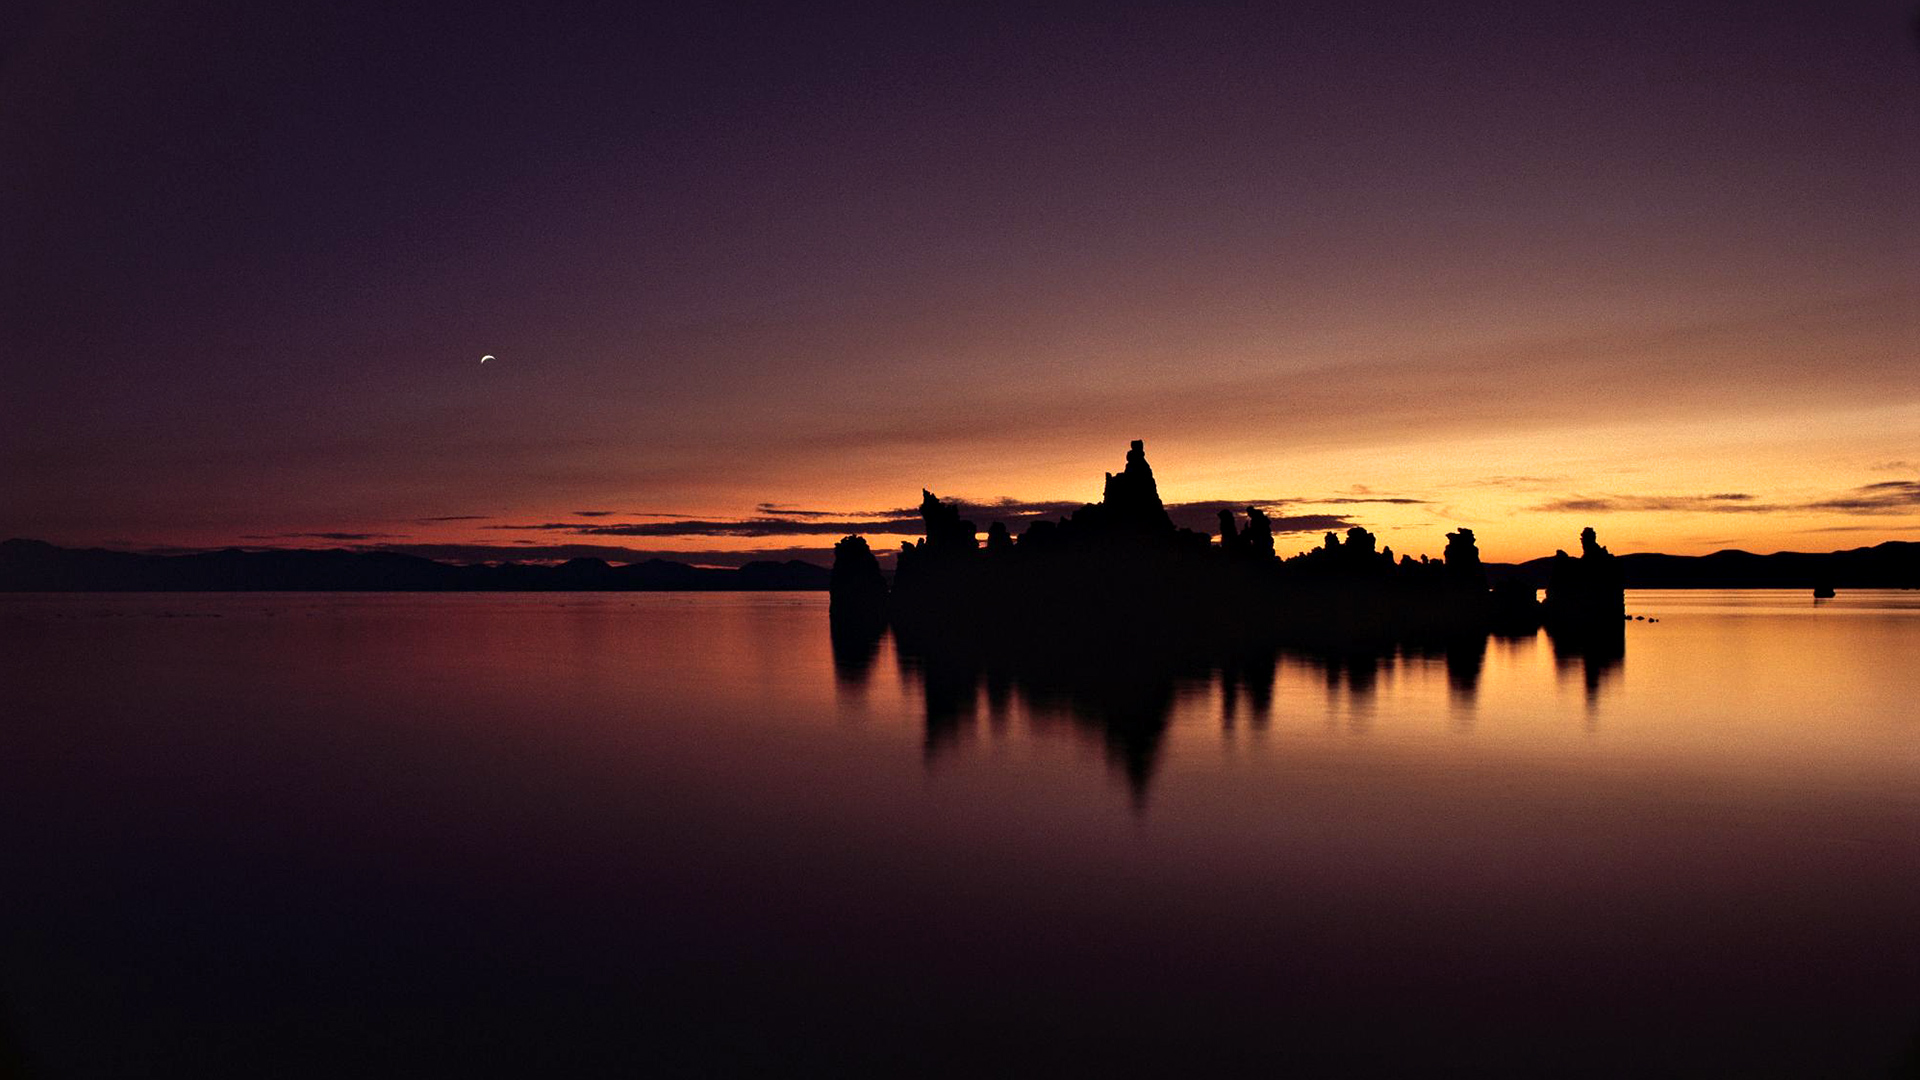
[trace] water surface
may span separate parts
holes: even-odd
[[[1242,1066],[1353,1074],[1883,1075],[1914,1058],[1920,1015],[1920,728],[1909,676],[1920,649],[1920,592],[1859,592],[1821,603],[1787,592],[1630,592],[1624,658],[1558,654],[1544,635],[1436,655],[1272,658],[1250,670],[1188,672],[1109,696],[943,676],[897,659],[890,643],[835,656],[820,594],[104,595],[0,597],[0,942],[0,1047],[38,1076],[573,1074],[821,1072],[1138,1074]]]

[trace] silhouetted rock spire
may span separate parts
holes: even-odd
[[[837,632],[861,633],[884,628],[887,604],[887,587],[878,562],[864,538],[850,534],[836,543],[830,579],[830,621]]]
[[[1247,507],[1248,523],[1245,531],[1237,530],[1234,512],[1228,508],[1219,511],[1221,549],[1231,559],[1258,562],[1271,561],[1274,556],[1274,542],[1270,519],[1258,507]]]
[[[959,503],[944,503],[924,488],[920,509],[926,534],[926,546],[935,556],[973,551],[977,545],[974,522],[961,519]]]
[[[1487,590],[1487,576],[1478,551],[1473,532],[1470,528],[1463,527],[1447,535],[1447,545],[1444,552],[1444,561],[1447,578],[1453,588],[1483,593]]]
[[[1133,440],[1126,456],[1125,467],[1120,474],[1107,473],[1101,506],[1109,523],[1130,530],[1171,533],[1173,525],[1157,492],[1157,486],[1151,468],[1145,458],[1143,440]]]
[[[1263,511],[1256,507],[1249,506],[1247,512],[1249,521],[1245,536],[1246,547],[1253,558],[1260,560],[1271,560],[1274,555],[1274,539],[1269,518]]]
[[[1446,534],[1447,544],[1444,554],[1445,561],[1450,570],[1461,572],[1469,572],[1481,569],[1481,562],[1474,535],[1471,529],[1463,527],[1455,532]]]
[[[1611,622],[1617,624],[1624,617],[1624,591],[1621,571],[1615,557],[1597,542],[1595,530],[1587,526],[1580,535],[1582,554],[1577,560],[1558,550],[1551,564],[1546,592],[1545,617],[1550,624],[1564,626],[1576,624],[1598,626]]]
[[[1229,509],[1222,509],[1218,512],[1220,545],[1221,549],[1231,555],[1242,553],[1246,548],[1246,544],[1238,533],[1234,512]]]

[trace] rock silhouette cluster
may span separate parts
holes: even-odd
[[[1443,662],[1453,694],[1474,694],[1490,636],[1551,634],[1556,667],[1583,673],[1589,695],[1596,694],[1623,654],[1623,593],[1617,561],[1586,532],[1581,556],[1554,559],[1548,603],[1536,603],[1534,584],[1517,576],[1492,589],[1471,528],[1451,532],[1441,560],[1397,556],[1362,526],[1326,535],[1319,546],[1288,559],[1277,556],[1271,521],[1259,507],[1220,510],[1218,538],[1175,526],[1162,503],[1141,442],[1133,441],[1122,472],[1107,475],[1102,499],[1058,520],[1033,521],[1017,539],[996,522],[982,543],[959,505],[922,491],[925,538],[901,545],[891,588],[865,538],[850,535],[836,544],[830,607],[836,668],[844,683],[863,684],[890,629],[898,662],[925,695],[926,749],[931,760],[976,718],[983,697],[990,723],[1017,699],[1035,716],[1064,716],[1097,738],[1142,805],[1180,688],[1218,677],[1225,721],[1265,722],[1281,657],[1323,670],[1328,681],[1365,695],[1380,664],[1398,655]]]
[[[1526,583],[1491,590],[1471,528],[1451,532],[1441,560],[1396,555],[1363,526],[1326,534],[1321,545],[1288,559],[1277,556],[1270,520],[1259,507],[1220,510],[1218,537],[1174,526],[1162,502],[1141,441],[1134,440],[1121,472],[1107,474],[1102,499],[1056,521],[1034,521],[1016,540],[997,522],[982,545],[960,505],[922,491],[923,539],[902,544],[891,589],[864,538],[850,535],[837,545],[831,585],[833,622],[838,631],[855,634],[890,626],[904,643],[969,640],[1042,647],[1217,649],[1254,642],[1346,645],[1435,639],[1463,633],[1530,632],[1544,624],[1562,632],[1618,628],[1624,609],[1621,573],[1614,558],[1586,529],[1579,558],[1560,553],[1553,562],[1544,605]]]

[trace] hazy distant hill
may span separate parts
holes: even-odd
[[[1626,588],[1783,588],[1810,589],[1820,584],[1841,588],[1920,588],[1920,543],[1891,541],[1871,547],[1824,553],[1779,552],[1765,556],[1731,549],[1704,556],[1680,556],[1652,553],[1626,554],[1618,557]],[[1495,581],[1517,577],[1544,587],[1552,560],[1550,556],[1521,563],[1489,565],[1489,576]]]
[[[222,551],[163,556],[94,549],[69,549],[31,540],[0,541],[0,591],[286,591],[637,590],[641,591],[826,590],[830,571],[803,561],[749,563],[737,569],[702,568],[663,559],[617,566],[598,559],[577,559],[553,566],[528,564],[456,565],[403,554],[333,550]],[[1728,550],[1700,557],[1647,553],[1619,556],[1628,588],[1814,588],[1920,587],[1920,543],[1892,541],[1871,547],[1826,553],[1785,552],[1767,555]],[[1514,564],[1487,564],[1493,582],[1516,578],[1544,586],[1551,557]]]
[[[455,565],[409,555],[339,550],[222,551],[162,556],[93,549],[68,549],[37,541],[17,539],[0,542],[0,591],[242,591],[681,590],[826,590],[829,570],[801,561],[748,563],[737,569],[702,568],[661,559],[617,566],[598,559],[577,559],[553,566],[525,564]]]

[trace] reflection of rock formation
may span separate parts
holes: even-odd
[[[1329,691],[1343,690],[1357,699],[1371,696],[1375,690],[1382,658],[1377,652],[1350,650],[1305,655],[1304,659],[1322,672],[1325,684]]]
[[[1019,683],[1033,715],[1063,717],[1100,741],[1109,762],[1123,774],[1137,807],[1144,807],[1176,700],[1176,680],[1174,672],[1137,664],[1105,670],[1036,672]]]
[[[832,655],[836,678],[843,688],[853,690],[864,688],[869,682],[885,630],[882,626],[852,628],[837,626],[831,636]]]
[[[1444,664],[1450,690],[1456,699],[1470,702],[1478,692],[1479,682],[1484,665],[1489,635],[1485,632],[1454,635],[1440,639],[1410,642],[1403,646],[1402,656],[1415,656]]]
[[[1330,705],[1336,702],[1355,733],[1368,731],[1375,695],[1405,677],[1408,666],[1426,670],[1443,663],[1451,708],[1461,730],[1470,730],[1492,636],[1483,632],[1377,646],[1324,647],[1243,645],[1209,657],[1191,653],[1175,660],[1162,650],[1121,649],[1105,654],[1069,654],[929,639],[895,648],[903,680],[924,702],[924,752],[930,766],[989,728],[1003,734],[1017,714],[1037,734],[1069,735],[1099,745],[1115,776],[1124,782],[1137,809],[1146,809],[1168,734],[1183,701],[1205,701],[1210,682],[1218,692],[1221,725],[1259,730],[1275,721],[1277,685],[1286,671],[1297,695],[1287,699],[1297,711],[1299,686],[1320,683]],[[1552,632],[1510,639],[1506,648],[1551,648],[1558,677],[1583,681],[1589,706],[1594,708],[1619,677],[1625,632],[1618,626],[1588,634]]]
[[[1557,670],[1564,675],[1580,673],[1589,703],[1596,703],[1606,687],[1617,675],[1623,663],[1625,640],[1624,619],[1616,619],[1605,627],[1581,626],[1549,626],[1548,631]]]
[[[1121,649],[1104,654],[1052,652],[955,642],[944,638],[896,640],[901,674],[924,700],[924,751],[932,763],[968,739],[983,721],[1002,731],[1016,707],[1038,731],[1051,727],[1095,739],[1141,809],[1146,806],[1166,734],[1182,698],[1203,696],[1210,681],[1217,685],[1222,725],[1263,728],[1272,721],[1278,677],[1284,667],[1323,683],[1328,695],[1363,704],[1377,693],[1382,676],[1401,664],[1444,663],[1450,699],[1457,708],[1470,711],[1477,699],[1489,638],[1484,632],[1373,647],[1322,648],[1247,644],[1212,656],[1189,653],[1175,658],[1163,650]],[[1594,656],[1590,670],[1597,680],[1619,663]],[[1561,665],[1590,656],[1570,644]]]
[[[930,760],[952,743],[962,729],[976,719],[982,671],[975,656],[952,653],[919,654],[897,649],[897,656],[904,676],[920,684],[925,702],[925,751]]]
[[[1246,645],[1226,652],[1219,661],[1219,674],[1223,723],[1230,727],[1244,717],[1253,727],[1264,727],[1271,718],[1273,696],[1279,660],[1277,648]]]
[[[1487,636],[1481,635],[1473,639],[1458,639],[1451,643],[1445,653],[1449,684],[1456,696],[1469,700],[1477,693],[1480,677],[1484,667],[1487,648]]]
[[[1140,655],[1105,657],[1082,655],[1070,660],[1024,657],[1002,650],[957,649],[937,640],[930,649],[902,644],[898,651],[903,675],[920,686],[925,702],[925,750],[931,760],[950,748],[979,718],[979,700],[985,691],[990,722],[1004,724],[1011,702],[1017,700],[1028,717],[1040,725],[1057,719],[1098,740],[1110,761],[1124,777],[1137,805],[1144,806],[1163,737],[1172,715],[1179,681],[1204,678],[1205,668],[1183,669],[1166,664],[1161,658]]]

